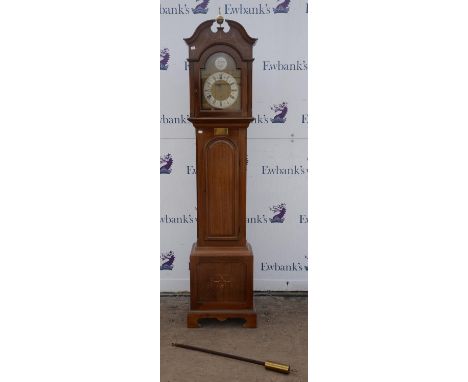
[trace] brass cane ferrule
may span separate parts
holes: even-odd
[[[290,372],[290,366],[270,361],[265,361],[265,363],[264,365],[266,369],[282,373],[289,374]]]

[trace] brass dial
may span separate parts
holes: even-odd
[[[215,72],[207,78],[204,84],[203,93],[206,100],[210,105],[216,108],[223,109],[230,107],[235,103],[239,95],[239,88],[236,79],[231,75],[225,72]]]
[[[223,52],[217,52],[208,57],[200,71],[200,81],[201,89],[200,93],[202,110],[212,110],[236,112],[241,110],[242,87],[241,86],[241,72],[232,56]]]

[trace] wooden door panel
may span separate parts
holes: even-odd
[[[205,152],[203,156],[205,161],[204,181],[205,185],[205,193],[204,197],[206,220],[206,226],[205,239],[210,240],[234,240],[238,238],[239,230],[238,207],[239,185],[239,166],[238,151],[236,145],[230,139],[222,138],[214,138],[209,141],[205,147]]]

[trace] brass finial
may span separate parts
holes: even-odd
[[[216,16],[216,21],[221,27],[221,23],[222,25],[224,21],[224,17],[221,14],[221,10],[219,6],[219,13],[217,17]]]

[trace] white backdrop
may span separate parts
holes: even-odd
[[[307,3],[303,1],[217,1],[198,0],[176,1],[162,0],[160,8],[161,34],[160,48],[161,110],[160,122],[161,140],[161,249],[161,291],[189,291],[189,276],[188,265],[191,246],[196,240],[196,202],[195,135],[193,127],[187,120],[189,109],[188,72],[186,62],[188,50],[183,38],[191,36],[197,26],[205,20],[215,18],[220,8],[228,23],[230,19],[240,22],[251,36],[259,39],[254,47],[253,84],[253,114],[255,120],[248,129],[247,209],[247,240],[251,243],[254,254],[254,290],[307,290],[307,175],[308,171],[307,154]],[[273,219],[276,214],[282,218]]]

